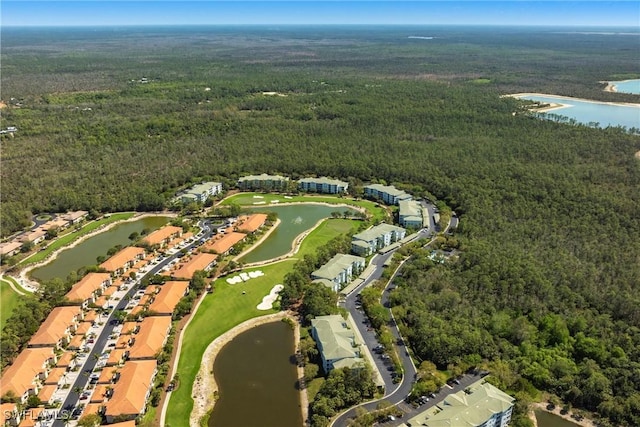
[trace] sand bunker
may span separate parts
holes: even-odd
[[[636,152],[634,156],[636,159],[640,160],[640,151]]]
[[[258,310],[267,310],[271,309],[278,296],[279,292],[283,289],[283,284],[278,284],[273,287],[268,295],[264,297],[261,303],[257,307]]]
[[[236,284],[240,283],[245,282],[253,278],[255,278],[263,276],[265,274],[260,270],[255,270],[257,271],[252,271],[247,273],[243,272],[238,274],[238,275],[226,279],[226,282],[233,285]]]

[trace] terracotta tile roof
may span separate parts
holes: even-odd
[[[99,414],[101,410],[101,408],[105,405],[102,403],[88,403],[83,410],[79,418],[80,419],[85,416],[93,414]]]
[[[56,367],[63,367],[65,368],[69,366],[74,359],[74,352],[70,351],[65,351],[59,358],[56,364]]]
[[[96,311],[94,310],[90,310],[85,313],[85,318],[84,316],[83,322],[87,322],[92,323],[98,318],[98,315]]]
[[[121,371],[121,375],[119,380],[114,386],[113,395],[106,405],[105,415],[108,417],[115,417],[119,415],[138,415],[144,411],[148,391],[152,386],[156,368],[156,360],[146,360],[144,361],[130,361],[125,364]]]
[[[27,391],[33,387],[34,378],[39,374],[44,371],[43,367],[48,360],[53,360],[55,355],[52,347],[44,348],[26,348],[17,356],[12,365],[6,368],[0,380],[0,396],[4,396],[8,391],[12,391],[16,396],[21,396]]]
[[[117,371],[118,373],[119,368],[113,367],[105,367],[100,373],[99,378],[97,382],[99,384],[110,384],[113,378],[113,376]]]
[[[188,261],[179,269],[171,273],[172,277],[180,279],[191,279],[197,270],[206,270],[217,259],[217,255],[206,253],[199,253],[194,256]]]
[[[84,340],[84,335],[78,334],[73,336],[69,343],[67,347],[72,350],[76,350],[81,348],[83,346],[85,339]]]
[[[259,229],[266,222],[267,218],[267,214],[254,214],[249,216],[241,218],[242,222],[237,226],[237,229],[242,232],[251,233]]]
[[[36,230],[25,234],[20,237],[19,236],[19,241],[26,242],[35,242],[33,241],[43,238],[46,234],[46,230],[37,229]]]
[[[82,211],[72,211],[61,215],[60,217],[66,220],[67,221],[72,222],[80,219],[88,215],[88,211],[84,211],[80,210]]]
[[[91,329],[92,325],[89,323],[85,322],[81,322],[77,328],[76,331],[75,335],[84,335]]]
[[[118,287],[116,286],[110,286],[106,289],[105,289],[102,295],[102,296],[106,297],[110,297],[111,296],[116,292],[118,291]]]
[[[77,306],[64,306],[54,308],[28,343],[29,346],[42,346],[40,345],[54,346],[62,338],[66,335],[67,331],[74,323],[74,318],[80,321],[79,317],[81,316],[82,312],[81,308]]]
[[[138,326],[138,322],[124,322],[121,330],[120,335],[126,335],[130,334],[134,332]]]
[[[129,341],[132,337],[129,335],[122,335],[120,336],[119,336],[115,346],[116,349],[125,349],[129,347]]]
[[[108,299],[106,296],[102,295],[96,300],[94,304],[99,307],[103,307],[107,304],[108,300]]]
[[[42,402],[48,403],[55,392],[58,388],[56,384],[52,384],[50,385],[46,385],[42,387],[37,396]]]
[[[127,421],[118,423],[110,424],[109,427],[136,427],[135,420],[129,420],[131,421]]]
[[[58,383],[62,377],[66,374],[67,370],[66,368],[61,367],[57,367],[52,369],[44,382],[44,383],[48,385],[53,384],[58,384]]]
[[[79,302],[83,302],[89,298],[96,290],[101,288],[103,283],[110,283],[110,277],[109,273],[98,273],[92,272],[84,276],[80,281],[73,285],[70,291],[64,296],[70,301]]]
[[[113,350],[112,350],[107,360],[106,365],[107,366],[112,366],[120,364],[124,357],[124,355],[126,351],[125,349],[115,349]]]
[[[234,245],[244,239],[246,235],[242,233],[234,232],[229,232],[218,238],[214,240],[210,243],[202,247],[203,250],[212,251],[219,254],[224,254]]]
[[[0,406],[0,425],[4,426],[9,420],[13,419],[13,414],[17,414],[17,408],[15,403],[2,403]]]
[[[146,305],[150,302],[151,298],[151,295],[149,294],[144,294],[140,299],[138,302],[137,306],[141,306],[142,307]]]
[[[98,384],[93,391],[92,395],[90,399],[90,403],[103,403],[106,398],[107,390],[112,387],[111,386],[104,384]]]
[[[143,305],[137,305],[131,310],[130,315],[132,316],[136,316],[141,313],[145,309]]]
[[[157,285],[150,285],[145,288],[144,296],[145,295],[154,295],[158,293],[161,289],[161,286]]]
[[[152,245],[161,244],[175,236],[180,236],[183,230],[179,227],[169,225],[161,228],[151,233],[142,239],[142,242]]]
[[[189,286],[189,282],[185,281],[167,281],[162,287],[161,291],[157,294],[153,303],[149,307],[149,311],[159,314],[171,315],[180,301]]]
[[[32,408],[28,410],[27,416],[24,417],[18,426],[21,427],[34,427],[41,413],[46,409],[42,407],[38,407],[36,408]]]
[[[20,242],[16,241],[12,241],[12,242],[1,243],[0,246],[0,255],[5,255],[16,251],[21,248],[22,244]]]
[[[114,272],[119,269],[124,267],[128,263],[144,255],[145,251],[143,248],[135,247],[130,246],[123,249],[118,252],[101,264],[100,263],[100,267],[110,272]]]
[[[141,323],[140,330],[135,336],[135,342],[131,347],[129,353],[130,359],[140,359],[155,358],[158,353],[162,348],[166,340],[171,324],[171,318],[166,316],[151,316],[145,318]]]

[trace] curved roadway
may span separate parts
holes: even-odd
[[[379,403],[384,400],[394,406],[398,406],[404,413],[414,415],[425,409],[417,410],[403,402],[412,389],[417,370],[405,346],[394,318],[391,313],[391,320],[388,325],[395,340],[394,348],[402,365],[403,373],[400,383],[393,383],[392,372],[390,372],[382,357],[372,354],[376,369],[380,372],[385,384],[385,393],[383,397],[375,400],[366,402],[351,408],[340,414],[329,426],[333,427],[346,427],[351,419],[356,417],[356,408],[364,408],[367,412],[375,411]],[[373,273],[359,286],[350,293],[341,304],[351,315],[368,351],[370,351],[379,344],[374,330],[367,326],[367,317],[358,306],[358,294],[372,282],[381,278],[385,262],[393,256],[396,250],[383,255],[377,254],[371,259],[370,264],[375,266]],[[423,206],[429,213],[429,227],[420,230],[418,238],[431,238],[435,236],[436,225],[434,221],[435,206],[426,202],[422,202]],[[438,393],[437,401],[465,386],[470,380],[465,377],[460,380],[461,385],[447,386]],[[400,269],[399,267],[387,283],[381,297],[381,304],[387,308],[389,290],[393,289],[393,279]],[[449,228],[455,228],[458,224],[458,217],[453,213],[452,218],[444,232],[447,232]],[[397,419],[392,425],[398,425],[403,422]],[[435,400],[429,403],[434,404]],[[427,245],[431,244],[431,239]]]

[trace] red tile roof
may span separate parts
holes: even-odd
[[[214,254],[204,253],[198,253],[190,259],[179,269],[175,271],[170,273],[172,277],[179,279],[191,279],[197,270],[206,270],[210,265],[214,263],[218,256]]]
[[[143,242],[152,245],[161,244],[169,240],[175,236],[181,235],[183,228],[174,226],[168,225],[153,232],[146,236],[142,240]]]
[[[4,396],[7,392],[11,391],[17,396],[21,396],[27,391],[33,388],[34,378],[39,374],[44,371],[43,367],[48,360],[53,360],[55,356],[52,346],[44,348],[27,348],[23,350],[9,367],[5,368],[0,381],[0,396]]]
[[[137,415],[143,412],[145,407],[148,390],[152,387],[156,368],[156,360],[144,360],[142,361],[130,361],[125,364],[120,372],[121,374],[119,381],[114,385],[112,398],[106,404],[105,416],[109,417],[116,417],[120,415]]]
[[[241,217],[240,219],[241,223],[237,226],[237,230],[248,233],[251,233],[259,229],[266,222],[267,218],[267,214],[253,214],[246,217]]]
[[[54,346],[67,334],[67,330],[74,324],[74,319],[80,320],[82,312],[81,308],[77,306],[65,306],[54,308],[28,343],[28,346]]]
[[[163,284],[161,291],[156,296],[154,302],[148,307],[149,311],[159,314],[171,315],[180,301],[189,286],[189,282],[185,281],[169,281]]]
[[[140,330],[135,336],[135,342],[129,350],[129,355],[130,359],[148,359],[155,358],[157,354],[161,351],[168,335],[169,330],[171,326],[171,318],[166,316],[151,316],[145,318],[141,323]]]
[[[145,251],[143,248],[135,247],[130,246],[123,249],[118,252],[101,264],[100,263],[100,267],[110,272],[114,272],[119,269],[124,267],[128,263],[135,260],[139,257],[144,255]]]

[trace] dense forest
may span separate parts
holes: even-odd
[[[376,27],[199,29],[168,28],[83,30],[2,30],[2,122],[19,130],[13,137],[2,136],[1,171],[2,235],[8,235],[24,226],[32,213],[81,209],[104,211],[161,209],[178,188],[207,177],[232,185],[240,175],[267,172],[293,176],[325,175],[361,183],[376,179],[443,200],[461,216],[454,243],[461,251],[459,261],[436,266],[421,252],[412,257],[393,300],[414,353],[442,368],[472,360],[485,360],[506,389],[516,392],[532,387],[554,393],[571,404],[597,412],[611,425],[640,425],[640,163],[633,155],[640,150],[640,137],[616,128],[598,129],[539,120],[526,113],[518,100],[500,95],[518,92],[540,92],[610,101],[638,102],[638,96],[603,92],[600,81],[639,77],[636,36],[586,34],[549,29]],[[412,35],[435,36],[433,40],[407,39]]]

